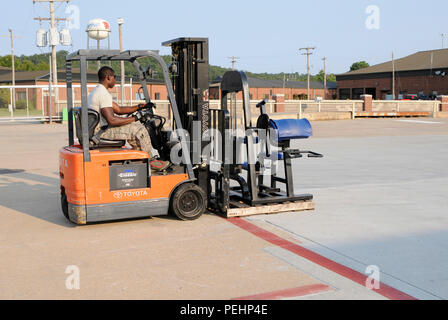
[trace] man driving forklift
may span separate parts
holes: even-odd
[[[158,160],[153,156],[151,140],[150,136],[146,128],[140,121],[142,116],[139,111],[145,108],[145,104],[140,104],[136,106],[126,107],[121,107],[113,101],[112,96],[108,90],[114,88],[116,83],[115,76],[115,72],[111,67],[104,66],[98,72],[99,85],[89,94],[88,101],[88,107],[100,113],[100,122],[94,133],[96,138],[100,138],[110,140],[126,140],[134,150],[140,150],[148,153],[152,170],[163,171],[170,167],[170,162]],[[119,115],[130,115],[134,116],[122,117]]]

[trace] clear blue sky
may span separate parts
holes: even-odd
[[[78,7],[80,14],[80,30],[72,29],[73,47],[57,47],[71,51],[86,47],[87,40],[85,30],[88,20],[95,18],[105,18],[112,25],[111,48],[118,48],[117,17],[125,18],[124,33],[125,49],[157,49],[166,55],[170,51],[161,47],[161,42],[183,36],[210,38],[210,64],[231,67],[229,56],[240,57],[236,68],[256,72],[306,72],[306,57],[299,54],[298,48],[309,46],[318,47],[311,58],[312,74],[317,73],[323,66],[322,57],[327,56],[328,72],[339,73],[347,71],[353,62],[361,60],[374,64],[390,60],[393,50],[397,58],[422,50],[439,49],[442,45],[441,33],[448,33],[448,0],[418,0],[353,0],[337,1],[331,0],[309,1],[287,0],[237,0],[215,1],[195,0],[183,1],[179,0],[165,1],[129,0],[125,1],[111,0],[73,0],[69,3]],[[0,35],[7,35],[10,27],[23,38],[15,40],[16,55],[45,52],[35,46],[35,34],[40,25],[32,17],[49,15],[39,3],[33,5],[32,0],[16,0],[4,3],[0,21]],[[370,15],[365,12],[369,5],[376,5],[380,10],[380,28],[371,30],[365,24]],[[9,54],[10,49],[8,38],[1,38],[0,55]],[[59,17],[67,17],[65,3],[56,11]],[[448,49],[448,36],[444,44]]]

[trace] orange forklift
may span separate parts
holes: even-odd
[[[238,163],[229,158],[228,147],[225,143],[218,144],[217,134],[231,142],[230,148],[235,152],[240,138],[231,136],[232,128],[231,113],[236,111],[227,109],[227,100],[223,101],[221,109],[211,110],[209,106],[209,59],[208,38],[179,38],[162,44],[172,48],[173,63],[168,67],[157,51],[80,50],[67,56],[66,61],[69,145],[60,150],[60,175],[61,205],[64,216],[72,222],[81,225],[172,214],[182,220],[196,220],[208,209],[225,215],[232,210],[239,210],[243,207],[264,207],[266,211],[272,205],[311,202],[313,195],[295,195],[292,178],[291,159],[298,158],[307,152],[309,157],[322,157],[316,153],[291,149],[289,141],[293,139],[305,139],[312,135],[311,126],[306,119],[293,119],[286,123],[269,119],[262,101],[258,106],[260,115],[257,125],[252,125],[247,79],[243,72],[231,72],[225,75],[222,84],[222,98],[233,92],[243,91],[243,112],[246,130],[252,130],[249,137],[245,138],[248,157],[248,162]],[[148,153],[125,148],[126,141],[112,141],[99,138],[94,134],[100,118],[98,112],[88,108],[87,65],[88,61],[127,61],[132,63],[138,71],[141,85],[141,90],[146,102],[141,121],[149,132],[153,146],[157,151],[161,160],[170,161],[176,156],[180,160],[164,172],[151,172]],[[166,129],[167,119],[155,113],[155,106],[151,101],[147,86],[147,82],[152,73],[150,69],[144,69],[138,60],[147,57],[153,59],[160,65],[167,90],[173,119],[170,130]],[[267,158],[284,161],[285,178],[272,174],[270,186],[266,186],[263,179],[264,162]],[[73,107],[72,74],[72,62],[79,62],[81,78],[81,107]],[[270,139],[258,138],[258,130],[272,129],[280,143],[280,149],[275,152],[269,151]],[[277,183],[285,184],[287,190],[286,194],[277,187]],[[259,144],[261,153],[254,154],[255,144]],[[292,212],[295,207],[287,206]]]

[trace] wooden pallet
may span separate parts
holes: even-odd
[[[432,115],[430,112],[356,112],[356,117],[428,117]]]
[[[269,214],[275,214],[285,212],[295,212],[315,209],[315,203],[312,201],[299,201],[295,202],[287,202],[279,204],[274,204],[262,205],[251,207],[247,205],[242,203],[238,203],[238,206],[232,206],[232,208],[228,209],[226,214],[223,214],[224,217],[228,218],[250,216],[254,215]]]

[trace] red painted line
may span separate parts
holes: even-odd
[[[251,223],[246,220],[239,218],[226,219],[233,224],[273,244],[291,252],[308,260],[327,269],[353,281],[365,287],[365,285],[368,278],[366,275],[331,260],[310,250],[282,238]],[[373,289],[371,290],[391,300],[417,300],[417,299],[407,294],[380,282],[380,289]]]
[[[242,297],[231,299],[232,300],[277,300],[282,298],[286,298],[299,297],[319,293],[326,292],[332,290],[329,286],[322,284],[316,284],[312,285],[304,286],[301,287],[272,292]]]

